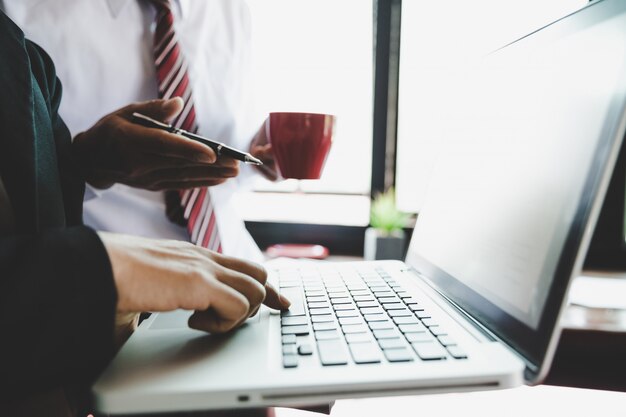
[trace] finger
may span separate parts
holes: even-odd
[[[260,283],[251,277],[238,271],[224,268],[225,269],[215,276],[221,282],[236,290],[245,296],[250,304],[249,315],[262,304],[266,296],[265,286]]]
[[[226,268],[238,271],[251,277],[264,286],[267,281],[267,271],[261,265],[242,259],[223,255],[215,253],[212,253],[212,259]]]
[[[192,315],[189,320],[189,326],[195,329],[221,333],[231,330],[239,323],[246,319],[250,310],[250,306],[246,297],[233,288],[218,281],[205,281],[207,284],[208,296],[210,302],[209,309],[197,313]],[[197,306],[189,306],[190,309],[197,309]]]
[[[137,184],[136,187],[154,191],[180,190],[184,190],[196,188],[207,187],[213,187],[221,184],[225,182],[225,179],[218,180],[212,180],[192,181],[170,182],[164,182],[157,184],[146,185],[142,186]]]
[[[214,169],[218,168],[233,171],[233,175],[229,175],[229,177],[235,176],[239,174],[240,166],[239,162],[228,158],[218,158],[214,163],[191,161],[187,159],[176,157],[165,156],[159,153],[150,153],[146,152],[137,156],[137,164],[141,168],[137,170],[140,174],[144,174],[167,169],[173,169],[180,170],[194,167],[198,168],[203,167],[206,169]]]
[[[196,141],[187,138],[183,136],[174,134],[161,130],[138,125],[123,119],[118,119],[123,125],[121,130],[128,139],[126,145],[135,149],[137,153],[153,154],[175,158],[180,158],[199,163],[207,163],[211,164],[216,161],[217,156],[211,148]]]
[[[134,112],[138,112],[156,120],[169,122],[170,121],[180,114],[184,107],[184,101],[179,97],[175,97],[167,100],[159,99],[135,103],[120,109],[117,113],[121,115],[129,120]]]
[[[213,165],[217,165],[225,167],[239,167],[240,163],[239,161],[231,157],[222,155],[223,156],[219,156]]]
[[[278,310],[287,310],[292,303],[284,296],[279,293],[271,283],[267,282],[265,286],[266,297],[263,303],[264,304],[269,307]]]
[[[239,168],[223,167],[216,167],[212,165],[201,165],[199,166],[192,166],[168,168],[159,168],[143,173],[139,176],[150,180],[155,183],[169,181],[186,181],[221,180],[236,177],[239,173]]]
[[[256,166],[256,170],[257,169],[268,179],[272,181],[276,181],[279,177],[278,172],[274,164],[271,165],[265,164],[261,166]]]

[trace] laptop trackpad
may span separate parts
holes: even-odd
[[[177,329],[186,328],[188,327],[187,323],[190,316],[192,315],[193,311],[179,310],[171,312],[163,313],[158,313],[156,317],[149,326],[149,329],[154,330]],[[257,314],[253,317],[249,318],[245,323],[249,325],[259,323],[261,314]]]

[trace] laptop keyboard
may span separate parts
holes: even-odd
[[[301,356],[310,356],[316,352],[322,365],[327,366],[389,362],[399,362],[467,359],[466,353],[431,316],[419,301],[410,295],[383,268],[326,270],[311,268],[278,270],[280,291],[293,302],[289,310],[281,313],[281,323],[283,366],[287,368],[297,367]]]

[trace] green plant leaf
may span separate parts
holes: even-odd
[[[409,215],[406,213],[399,211],[396,206],[395,191],[392,187],[387,192],[379,194],[374,198],[371,206],[370,221],[372,227],[388,233],[403,229],[406,225]]]

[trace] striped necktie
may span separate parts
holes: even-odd
[[[192,132],[197,132],[198,128],[194,103],[188,72],[188,64],[182,52],[175,32],[173,15],[170,0],[150,0],[156,10],[156,23],[154,35],[154,55],[159,97],[163,99],[169,99],[173,97],[181,97],[185,104],[183,110],[173,123],[174,126]],[[204,187],[175,192],[176,203],[180,203],[191,241],[195,244],[222,253],[221,243],[216,222],[216,218],[208,189]],[[165,200],[172,200],[171,193]]]

